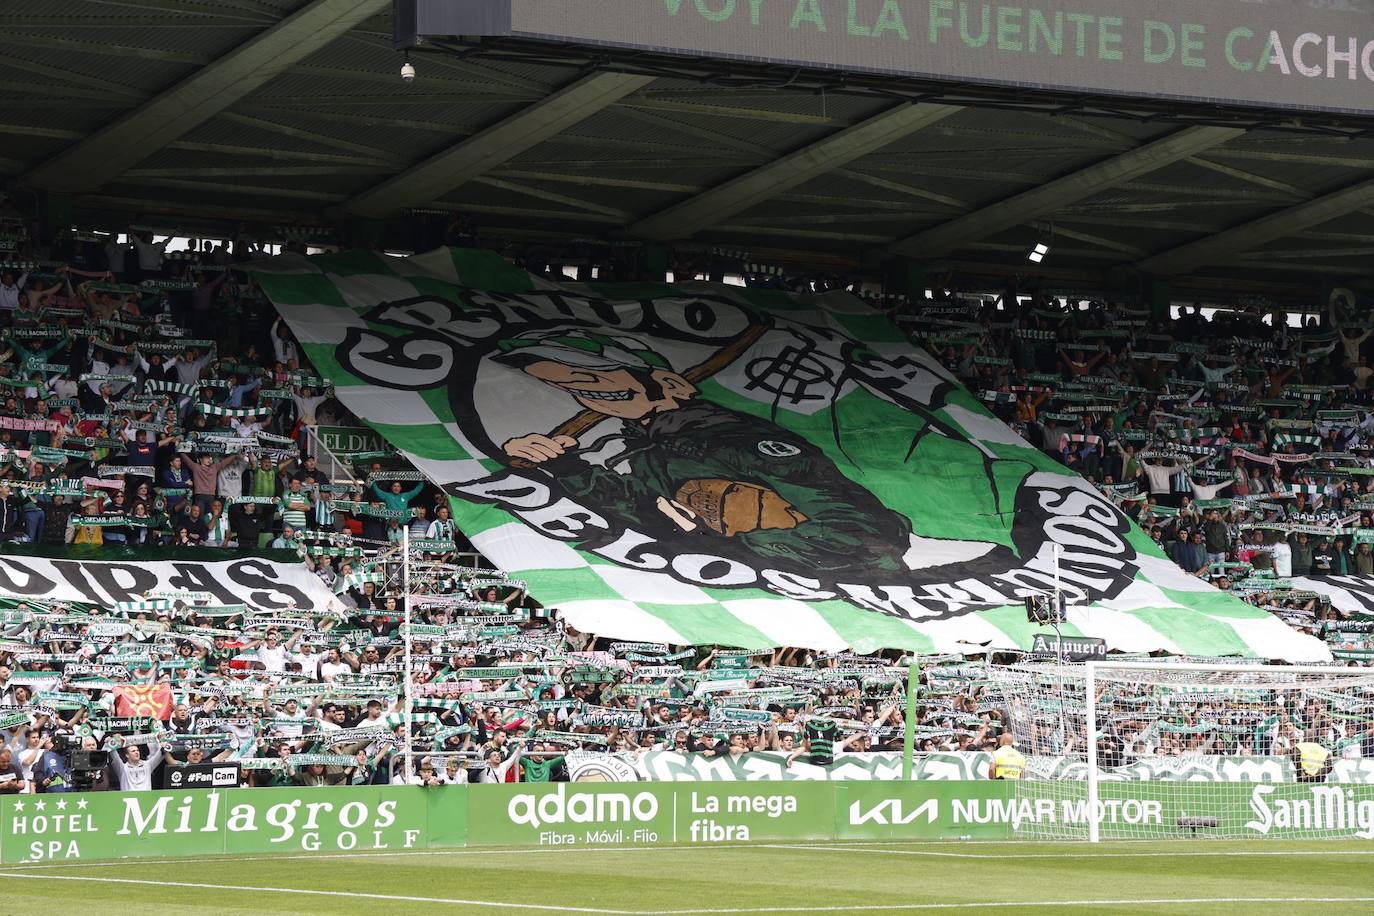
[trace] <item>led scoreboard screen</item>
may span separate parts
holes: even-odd
[[[415,37],[498,36],[701,58],[707,57],[973,83],[1270,108],[1374,114],[1374,0],[975,0],[399,0],[397,26],[402,44]]]

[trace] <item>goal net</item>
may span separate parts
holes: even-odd
[[[1092,662],[1085,665],[1028,664],[993,669],[992,675],[1018,750],[1026,757],[1025,770],[1010,790],[1009,818],[1020,835],[1048,839],[1157,839],[1180,837],[1368,838],[1374,840],[1374,669],[1211,663],[1160,662]]]

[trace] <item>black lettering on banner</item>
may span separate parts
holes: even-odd
[[[1317,581],[1326,582],[1343,589],[1362,606],[1361,613],[1374,614],[1374,577],[1362,576],[1332,576],[1330,577],[1318,577]]]
[[[655,540],[633,529],[626,529],[614,542],[592,551],[614,561],[634,568],[646,570],[663,570],[668,564],[667,559],[661,554],[649,553],[650,549],[659,546]]]
[[[28,566],[13,558],[0,556],[0,590],[25,596],[36,597],[49,593],[56,587],[56,583]]]
[[[104,603],[107,599],[96,591],[86,577],[85,570],[88,564],[75,561],[52,560],[51,563],[54,568],[66,581],[70,585],[82,594],[84,600],[94,603]]]
[[[177,591],[210,592],[223,604],[234,604],[241,603],[235,593],[225,588],[222,582],[208,571],[204,565],[179,562],[172,564],[176,571],[168,580],[170,587]]]
[[[371,383],[403,390],[421,390],[440,386],[448,376],[454,361],[452,344],[434,332],[416,331],[393,339],[370,331],[354,327],[348,329],[347,337],[339,349],[345,370]]]
[[[617,301],[548,290],[514,294],[462,289],[450,300],[427,296],[379,304],[361,317],[388,330],[351,329],[335,353],[346,369],[367,381],[401,390],[446,388],[457,423],[477,452],[507,464],[494,434],[475,398],[479,372],[499,338],[583,328],[602,335],[635,334],[631,341],[652,350],[656,341],[711,347],[762,329],[767,343],[742,352],[724,351],[751,389],[765,390],[787,403],[836,399],[846,384],[856,384],[913,416],[913,433],[904,461],[921,461],[915,450],[929,433],[973,448],[981,458],[992,511],[1009,523],[1005,538],[968,551],[969,560],[927,562],[909,524],[863,488],[834,485],[849,509],[815,525],[855,545],[855,559],[825,555],[825,563],[807,563],[807,530],[796,531],[794,543],[776,535],[719,538],[701,528],[685,533],[639,496],[621,496],[615,487],[581,490],[557,463],[526,472],[505,469],[483,479],[449,482],[444,489],[461,501],[497,505],[537,532],[626,567],[662,573],[678,581],[723,588],[759,587],[802,600],[830,600],[837,595],[870,610],[909,620],[942,620],[969,614],[1053,587],[1052,546],[1062,546],[1060,583],[1075,601],[1114,599],[1135,580],[1138,564],[1127,518],[1082,484],[1037,471],[1032,462],[998,456],[988,445],[939,412],[957,386],[927,356],[888,356],[837,331],[757,314],[726,298],[694,295]],[[789,456],[762,436],[749,446],[774,459]],[[931,559],[940,560],[944,550],[936,544]],[[833,436],[842,451],[838,419]]]
[[[284,608],[293,604],[297,607],[306,608],[313,606],[311,600],[295,587],[276,580],[276,567],[267,561],[243,560],[229,565],[227,569],[228,578],[240,587],[263,590],[250,592],[248,603],[257,607]]]
[[[150,590],[155,589],[158,583],[157,575],[141,567],[129,563],[89,563],[84,568],[102,589],[108,594],[111,600],[117,602],[137,599]],[[121,574],[128,577],[127,584],[120,581]]]
[[[452,489],[470,499],[492,502],[517,509],[534,509],[546,507],[551,501],[551,490],[546,484],[517,474],[510,473],[453,487]]]
[[[563,539],[587,536],[586,529],[590,527],[605,530],[609,529],[608,523],[599,515],[563,496],[555,504],[535,510],[520,513],[520,517],[529,524],[552,537]]]

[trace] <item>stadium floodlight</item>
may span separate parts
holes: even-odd
[[[1049,252],[1049,246],[1044,243],[1037,243],[1027,256],[1028,260],[1035,263],[1040,263]]]

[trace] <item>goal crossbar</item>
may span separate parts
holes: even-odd
[[[1374,670],[1332,665],[1275,665],[1218,663],[1220,664],[1126,661],[1094,660],[1086,662],[1086,669],[1089,673],[1104,669],[1119,670],[1196,671],[1263,673],[1330,674],[1347,677],[1364,676],[1374,678]]]
[[[1219,696],[1269,689],[1284,694],[1294,691],[1353,691],[1367,710],[1374,694],[1374,669],[1334,665],[1272,665],[1251,663],[1151,660],[1116,661],[1101,658],[1078,665],[1010,666],[1032,679],[1022,683],[1032,689],[1038,682],[1059,695],[1059,730],[1065,734],[1075,733],[1077,728],[1083,728],[1078,758],[1086,765],[1086,780],[1079,783],[1086,796],[1086,831],[1089,842],[1101,841],[1102,827],[1097,813],[1102,804],[1100,784],[1106,748],[1099,749],[1099,733],[1114,732],[1121,717],[1115,685],[1132,684],[1148,689],[1194,686],[1205,693],[1217,691]],[[1074,697],[1083,704],[1077,712],[1079,726],[1067,726],[1063,702]],[[1111,768],[1119,767],[1121,763],[1107,763]]]

